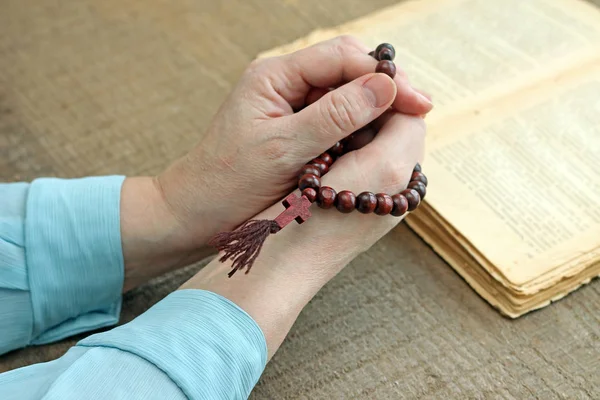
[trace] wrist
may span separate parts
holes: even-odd
[[[128,290],[139,285],[152,278],[200,260],[211,254],[212,250],[203,245],[204,241],[196,241],[188,236],[184,227],[168,206],[155,179],[151,177],[132,177],[125,180],[121,192],[121,238],[125,267],[125,276],[124,291]]]
[[[170,215],[178,224],[178,228],[182,233],[180,238],[182,247],[193,248],[204,245],[218,232],[231,229],[244,221],[242,220],[232,220],[232,216],[240,209],[231,203],[231,198],[235,199],[236,190],[232,190],[226,183],[230,181],[223,177],[222,171],[215,165],[208,166],[210,158],[199,149],[186,155],[175,162],[153,180],[154,185],[161,198],[161,202],[168,211]]]
[[[238,272],[229,279],[228,274],[231,270],[231,262],[222,263],[216,258],[179,289],[201,289],[216,293],[232,301],[249,314],[262,329],[267,343],[269,358],[273,355],[284,339],[300,312],[325,284],[332,278],[353,258],[353,254],[337,251],[328,255],[326,250],[307,239],[300,231],[303,227],[292,225],[274,235],[269,237],[251,270],[247,275],[244,270]]]
[[[322,285],[313,280],[286,274],[282,266],[272,264],[265,262],[257,263],[251,272],[247,275],[241,272],[229,278],[230,264],[220,262],[216,258],[178,289],[199,289],[215,293],[231,301],[250,315],[262,330],[267,344],[269,360],[279,347],[299,314]]]

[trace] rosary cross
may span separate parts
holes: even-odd
[[[275,221],[281,230],[293,220],[300,224],[306,221],[311,215],[309,208],[312,204],[309,199],[304,196],[298,197],[292,193],[284,199],[282,203],[286,208],[274,221]]]

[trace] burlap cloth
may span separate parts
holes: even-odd
[[[247,63],[259,52],[290,41],[320,27],[335,25],[390,4],[391,0],[352,1],[292,0],[163,1],[147,0],[81,0],[77,1],[5,0],[0,3],[0,180],[29,180],[41,176],[73,177],[103,174],[153,174],[190,148],[202,132]],[[301,315],[285,343],[269,365],[254,392],[252,399],[289,399],[506,398],[575,399],[600,398],[600,282],[595,282],[547,308],[515,321],[506,320],[484,302],[411,231],[403,225],[354,262],[321,291]],[[196,265],[161,278],[126,295],[123,309],[122,322],[130,320],[173,290],[200,267]],[[80,337],[54,344],[17,351],[0,358],[0,371],[57,358]]]

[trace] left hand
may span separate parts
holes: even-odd
[[[401,113],[418,115],[427,113],[432,107],[430,101],[410,86],[404,73],[400,70],[393,81],[383,74],[373,74],[377,61],[368,55],[369,48],[354,38],[343,36],[287,55],[253,62],[244,74],[237,86],[222,106],[196,148],[157,177],[157,182],[169,207],[183,225],[194,245],[203,243],[219,231],[230,230],[283,197],[295,187],[298,171],[304,164],[325,151],[338,141],[369,124],[391,107]]]
[[[206,243],[215,233],[232,229],[278,201],[292,190],[297,182],[297,173],[304,164],[325,151],[337,142],[374,121],[387,111],[413,115],[424,115],[432,109],[431,101],[411,87],[403,71],[399,67],[394,80],[383,74],[374,74],[377,61],[367,54],[370,49],[355,38],[342,36],[284,56],[254,61],[243,75],[239,83],[224,103],[196,147],[155,178],[130,178],[125,181],[122,196],[122,238],[127,274],[153,276],[190,263],[207,255]],[[366,128],[359,136],[365,143],[374,137],[374,132]],[[387,117],[378,125],[385,125]]]

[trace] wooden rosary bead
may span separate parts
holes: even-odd
[[[333,145],[329,151],[332,154],[337,157],[341,156],[343,153],[343,145],[341,142],[337,142],[337,143]]]
[[[395,57],[395,49],[391,44],[387,43],[383,43],[379,45],[378,45],[375,50],[375,54],[378,60],[383,60],[383,58],[379,58],[382,50],[384,49],[388,49],[390,51],[391,55],[391,59],[392,61]]]
[[[332,156],[329,153],[325,152],[319,156],[319,159],[323,160],[328,166],[329,167],[332,165],[334,161]]]
[[[423,174],[424,173],[418,171],[414,171],[412,174],[410,181],[417,181],[422,182],[426,187],[428,183],[427,177]]]
[[[317,192],[314,188],[308,187],[310,188],[307,188],[302,191],[302,195],[303,195],[312,203],[314,203],[317,197]]]
[[[379,73],[383,73],[389,76],[393,79],[396,73],[396,68],[395,64],[391,61],[387,60],[382,60],[380,61],[379,61],[376,68],[376,72]]]
[[[300,170],[298,186],[304,195],[311,203],[316,202],[320,208],[327,209],[334,207],[342,213],[350,213],[355,209],[364,214],[374,213],[378,215],[385,215],[402,216],[406,213],[416,209],[426,194],[428,181],[426,176],[421,172],[420,163],[415,164],[408,187],[400,193],[392,196],[384,193],[373,194],[367,191],[360,193],[357,197],[352,191],[344,190],[337,193],[333,188],[325,186],[321,187],[321,178],[329,169],[337,158],[341,156],[355,145],[354,141],[361,133],[361,129],[346,138],[334,144],[329,150],[313,160]],[[382,43],[373,51],[368,54],[377,60],[376,73],[384,73],[392,78],[396,75],[396,67],[393,61],[395,57],[395,49],[391,44]]]
[[[399,194],[402,194],[407,199],[408,203],[408,211],[412,211],[416,209],[419,205],[421,200],[419,194],[416,190],[412,189],[405,189]]]
[[[303,166],[299,173],[298,179],[299,178],[307,174],[317,175],[315,176],[319,177],[321,176],[321,172],[319,168],[314,165],[308,164],[304,166]]]
[[[394,204],[392,197],[387,194],[383,193],[379,193],[375,195],[377,200],[377,205],[374,211],[376,215],[381,215],[381,216],[390,214],[393,208]]]
[[[321,181],[319,177],[313,174],[304,174],[300,179],[298,183],[298,188],[302,191],[307,188],[312,188],[318,191],[321,185]]]
[[[317,196],[317,205],[321,208],[328,209],[334,206],[336,200],[337,194],[335,190],[330,187],[324,186],[319,189]]]
[[[408,210],[409,205],[407,199],[404,195],[400,194],[396,194],[390,197],[392,197],[393,204],[393,208],[391,212],[391,215],[398,217],[399,217],[405,214]]]
[[[320,171],[321,176],[325,175],[328,171],[329,167],[327,163],[321,159],[320,158],[316,158],[310,162],[310,164],[316,166]]]
[[[352,212],[355,208],[356,204],[356,197],[353,192],[346,190],[342,190],[344,191],[339,192],[337,196],[335,204],[338,211],[344,213],[348,213]]]
[[[411,181],[408,186],[408,188],[413,189],[418,192],[421,200],[425,199],[426,191],[426,187],[422,182],[418,181]]]
[[[378,60],[386,60],[393,61],[395,55],[391,50],[387,48],[383,48],[378,54]]]
[[[371,142],[372,142],[376,134],[374,129],[373,129],[368,125],[355,132],[347,137],[343,140],[345,152],[348,152],[358,150],[362,148]]]
[[[364,214],[368,214],[374,212],[375,208],[376,208],[378,203],[375,194],[371,192],[366,191],[359,194],[356,198],[356,209],[360,212]]]

